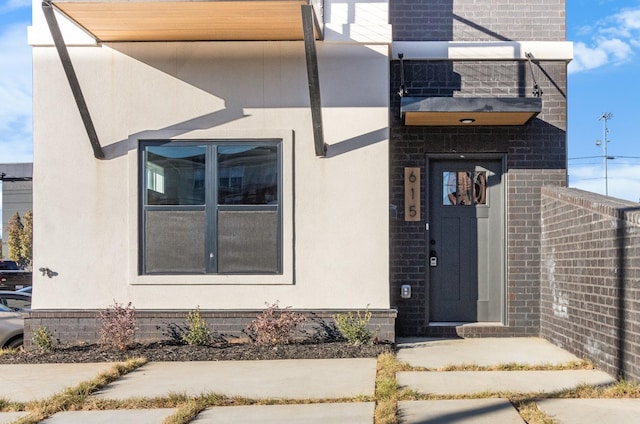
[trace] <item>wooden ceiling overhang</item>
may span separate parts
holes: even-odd
[[[214,0],[202,1],[182,0],[160,1],[138,0],[133,1],[75,0],[54,1],[50,2],[61,12],[102,42],[157,41],[271,41],[304,40],[304,32],[301,14],[301,6],[312,6],[315,17],[315,39],[322,39],[322,6],[319,0]]]
[[[402,97],[400,111],[403,124],[407,126],[493,126],[524,125],[541,112],[542,102],[541,98],[536,97],[503,98],[497,97]]]

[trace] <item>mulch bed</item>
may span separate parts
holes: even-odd
[[[0,355],[0,364],[64,363],[120,362],[129,358],[142,357],[150,361],[211,361],[236,360],[316,359],[343,358],[374,358],[383,353],[394,352],[394,346],[390,344],[378,344],[355,346],[345,342],[303,343],[273,346],[259,346],[251,343],[231,344],[220,344],[213,346],[191,346],[168,341],[140,344],[132,344],[127,349],[122,351],[104,348],[98,345],[85,345],[58,347],[51,351],[43,351],[38,349],[26,350],[20,350],[11,353]]]

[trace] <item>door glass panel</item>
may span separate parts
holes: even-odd
[[[443,193],[443,205],[457,205],[461,206],[486,205],[486,171],[478,171],[474,172],[462,171],[446,171],[442,173]]]

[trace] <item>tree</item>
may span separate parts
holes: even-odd
[[[19,266],[23,268],[32,266],[32,229],[33,221],[32,214],[30,211],[25,214],[25,219],[24,224],[18,212],[15,213],[8,224],[8,238],[7,242],[9,251],[9,258],[15,261]]]
[[[32,257],[33,235],[33,215],[31,211],[27,211],[24,216],[23,226],[23,230],[21,236],[21,256],[24,260],[26,264],[25,267],[32,267]]]
[[[19,263],[20,254],[21,250],[20,248],[21,244],[21,235],[24,227],[19,213],[17,211],[9,221],[8,226],[8,238],[7,242],[9,251],[8,254],[10,259],[15,261]]]

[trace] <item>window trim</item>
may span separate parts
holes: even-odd
[[[286,153],[284,138],[217,138],[195,139],[154,138],[154,139],[138,139],[138,191],[136,208],[138,212],[138,283],[141,283],[140,279],[145,277],[164,276],[254,276],[264,277],[275,276],[286,276],[285,264],[285,226],[284,209],[286,201],[284,180],[285,168],[284,157]],[[175,211],[204,211],[206,226],[204,253],[205,272],[145,272],[146,241],[145,236],[145,212],[154,210]],[[225,211],[275,211],[277,215],[277,267],[277,272],[218,272],[218,214]],[[147,205],[147,186],[146,147],[159,146],[205,146],[205,182],[212,182],[214,186],[205,190],[205,205]],[[275,146],[278,191],[277,203],[273,205],[223,205],[218,203],[218,162],[217,155],[219,147],[240,145],[261,146]]]

